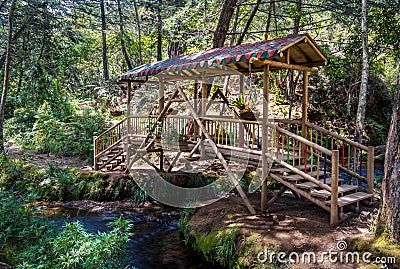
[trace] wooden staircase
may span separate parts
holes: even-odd
[[[99,157],[97,162],[98,170],[105,171],[117,171],[115,170],[124,171],[126,168],[126,164],[125,162],[126,158],[126,154],[124,151],[124,146],[122,142],[119,142],[112,148],[107,151],[101,156]]]
[[[309,195],[306,195],[314,199],[308,199],[312,202],[318,201],[317,205],[324,204],[323,208],[329,211],[330,209],[332,193],[329,191],[320,187],[316,184],[306,180],[298,174],[293,172],[289,169],[276,164],[270,171],[270,176],[277,181],[281,183],[285,182],[283,185],[297,193],[299,189]],[[346,180],[342,178],[338,178],[338,202],[337,202],[340,213],[339,218],[344,219],[343,210],[344,207],[350,205],[354,205],[357,212],[359,209],[359,203],[364,200],[372,199],[373,195],[362,191],[357,185],[350,185],[342,183]],[[318,180],[322,183],[332,187],[332,180],[330,173],[324,176],[324,171],[315,166],[309,166],[307,169],[307,174],[313,177],[320,178]]]

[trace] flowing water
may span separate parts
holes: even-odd
[[[189,248],[184,244],[179,231],[179,216],[167,213],[165,217],[160,218],[150,217],[142,212],[137,213],[129,213],[126,217],[130,218],[134,225],[133,232],[134,234],[127,246],[127,252],[129,264],[139,269],[206,269],[221,268],[220,266],[214,265],[207,262],[198,254]],[[78,211],[73,209],[63,208],[63,212],[71,217],[55,217],[55,221],[60,225],[67,221],[80,221],[87,231],[95,233],[107,231],[109,228],[106,224],[121,216],[114,213],[98,214],[90,213],[83,211]]]

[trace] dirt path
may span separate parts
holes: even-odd
[[[62,168],[69,167],[77,167],[83,170],[91,170],[90,164],[86,163],[88,161],[81,157],[62,157],[52,154],[33,152],[35,151],[21,149],[18,145],[14,145],[10,147],[9,156],[17,159],[24,160],[31,164],[35,167],[45,167],[49,164],[55,165]]]

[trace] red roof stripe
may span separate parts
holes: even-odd
[[[123,78],[131,78],[135,79],[149,75],[155,75],[162,72],[169,72],[179,70],[188,70],[208,66],[226,64],[234,62],[248,61],[251,57],[264,58],[263,59],[276,57],[279,50],[288,45],[305,36],[305,34],[291,36],[243,44],[234,46],[211,49],[187,55],[156,62],[142,65],[135,68],[117,77],[117,81]]]

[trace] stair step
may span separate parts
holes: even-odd
[[[310,189],[317,188],[319,187],[315,184],[311,182],[306,182],[304,183],[300,183],[295,185],[298,187],[304,189]],[[327,178],[326,180],[326,184],[329,185],[331,184],[331,178]],[[344,180],[340,178],[338,180],[339,184]],[[324,183],[324,182],[323,178],[322,180],[318,180],[322,183]]]
[[[338,207],[343,207],[347,205],[351,204],[373,197],[373,194],[369,194],[364,192],[356,192],[348,195],[343,196],[338,198]],[[331,204],[331,200],[325,202],[329,205]]]
[[[323,189],[324,190],[313,190],[311,191],[311,195],[317,197],[324,199],[326,199],[330,198],[331,194],[332,193],[327,190]],[[356,190],[358,190],[358,186],[354,185],[341,185],[339,186],[338,187],[338,194],[340,195],[344,193]]]
[[[283,179],[291,181],[296,181],[304,179],[301,175],[297,174],[291,174],[293,175],[283,176]],[[310,173],[306,173],[309,175],[313,177],[322,176],[324,175],[324,171],[314,171]]]

